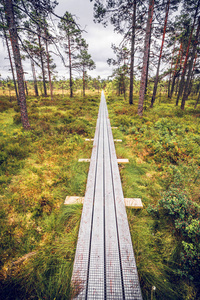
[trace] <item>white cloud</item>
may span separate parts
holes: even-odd
[[[83,32],[83,36],[86,40],[89,45],[89,52],[96,64],[96,69],[88,72],[88,74],[94,77],[101,76],[101,78],[105,78],[112,74],[112,68],[108,66],[106,62],[108,58],[115,57],[111,48],[111,44],[114,43],[118,44],[121,40],[121,36],[115,33],[110,25],[105,29],[102,24],[95,24],[93,21],[93,1],[92,3],[88,0],[60,0],[58,5],[55,10],[58,15],[63,16],[66,11],[70,12],[71,14],[75,16],[78,23],[86,32]],[[4,59],[8,56],[6,48],[2,45],[0,48],[0,73],[4,79],[8,76],[12,77],[10,71],[8,71],[10,68],[8,59]],[[60,58],[55,56],[54,59],[57,66],[56,70],[57,70],[59,77],[66,76],[67,72],[66,69],[62,63]],[[24,68],[26,78],[31,80],[30,63],[27,59],[23,64]]]
[[[77,17],[77,21],[86,32],[83,32],[83,35],[89,45],[89,52],[96,64],[96,69],[92,71],[87,71],[91,76],[96,77],[99,75],[103,78],[106,78],[112,74],[112,68],[107,65],[107,59],[114,56],[111,46],[113,43],[120,44],[122,37],[118,34],[114,33],[112,25],[104,28],[102,24],[97,24],[93,22],[93,4],[88,0],[60,0],[58,5],[56,9],[56,12],[63,16],[66,10]]]

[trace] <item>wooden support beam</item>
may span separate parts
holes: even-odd
[[[122,164],[129,163],[129,160],[127,159],[117,159],[118,164]]]
[[[114,142],[122,142],[122,139],[114,139]],[[90,139],[86,138],[85,141],[94,141],[94,139]]]
[[[122,164],[129,163],[129,160],[127,159],[117,159],[118,164]],[[90,162],[90,159],[79,159],[78,162]]]
[[[79,159],[78,162],[90,162],[90,159]]]
[[[137,209],[137,208],[139,209],[143,208],[143,204],[142,203],[141,198],[124,198],[125,206],[128,207],[134,208]],[[83,204],[84,202],[84,197],[76,196],[67,196],[64,203],[65,205],[78,204]]]

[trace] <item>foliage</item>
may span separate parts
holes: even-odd
[[[149,206],[148,210],[150,214],[155,214],[158,219],[167,217],[172,224],[176,231],[176,233],[181,241],[182,247],[180,254],[180,263],[177,272],[180,276],[184,276],[189,279],[198,281],[200,273],[200,268],[199,270],[200,263],[199,248],[200,224],[198,206],[194,204],[190,199],[189,201],[187,194],[183,191],[175,187],[171,187],[170,189],[163,194],[163,197],[155,208]]]
[[[44,97],[30,97],[27,101],[32,130],[28,132],[23,130],[19,118],[19,108],[14,103],[10,103],[7,96],[2,97],[2,113],[0,117],[0,136],[1,140],[0,147],[0,188],[1,192],[0,203],[0,238],[1,242],[0,253],[1,258],[0,265],[0,298],[7,299],[39,299],[43,298],[52,299],[63,299],[70,298],[70,280],[82,205],[65,207],[62,204],[67,195],[84,195],[88,169],[88,164],[81,166],[77,159],[82,156],[88,158],[91,154],[92,144],[84,141],[85,137],[90,137],[94,135],[94,129],[98,112],[99,96],[95,94],[91,94],[90,98],[83,98],[79,96],[72,100],[67,96],[57,96],[54,101]]]
[[[199,275],[199,243],[199,215],[197,206],[200,202],[199,186],[200,182],[199,157],[199,111],[193,109],[193,101],[188,102],[185,112],[174,108],[172,101],[161,94],[160,103],[152,109],[146,109],[143,118],[138,118],[136,105],[131,106],[121,97],[116,97],[108,91],[109,95],[107,99],[110,119],[112,126],[119,126],[114,132],[114,138],[121,138],[124,144],[116,143],[117,157],[129,158],[130,163],[125,166],[120,166],[120,170],[124,194],[125,197],[138,197],[142,199],[144,210],[138,211],[127,207],[127,212],[135,256],[144,299],[151,299],[152,286],[155,286],[154,299],[199,299],[199,285],[198,281]],[[178,199],[173,209],[170,193]],[[138,96],[134,95],[135,104]],[[151,98],[147,98],[148,104]]]
[[[0,202],[1,206],[1,220],[0,224],[1,236],[0,294],[6,299],[57,299],[70,298],[70,279],[81,212],[81,206],[63,207],[64,198],[68,195],[77,195],[84,196],[88,169],[88,164],[80,165],[77,160],[81,157],[90,157],[92,144],[83,140],[93,137],[99,102],[99,95],[90,92],[90,96],[84,98],[76,94],[73,100],[65,93],[56,96],[52,102],[48,97],[29,97],[27,102],[32,130],[28,132],[24,131],[18,122],[19,110],[15,103],[10,103],[9,96],[1,96],[2,105],[7,107],[0,115],[1,161],[0,170],[1,192]],[[197,278],[198,270],[197,262],[199,218],[196,203],[200,205],[199,184],[199,111],[192,108],[193,102],[189,102],[184,112],[174,108],[172,102],[163,96],[158,106],[144,112],[144,118],[137,117],[137,109],[135,105],[129,106],[122,97],[116,97],[108,90],[109,95],[107,98],[109,114],[112,126],[118,126],[118,129],[113,129],[114,138],[124,140],[116,145],[117,157],[129,158],[130,164],[120,166],[124,197],[140,197],[145,208],[141,212],[127,207],[127,212],[141,286],[144,300],[151,298],[152,286],[155,286],[154,299],[199,299]],[[168,144],[170,152],[174,141],[180,149],[179,157],[174,161],[162,145]],[[149,214],[146,209],[150,203],[154,208],[158,206],[158,212]],[[174,196],[179,205],[172,206]],[[161,145],[159,151],[155,152],[155,145]],[[133,99],[136,103],[137,93]]]

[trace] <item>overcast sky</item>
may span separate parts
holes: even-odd
[[[111,75],[112,71],[112,67],[109,67],[107,63],[107,59],[115,56],[114,55],[110,45],[113,43],[117,44],[121,41],[122,37],[114,32],[112,26],[104,28],[102,24],[95,24],[93,21],[93,2],[90,2],[90,0],[58,0],[59,3],[55,10],[58,15],[63,16],[66,11],[70,12],[72,15],[76,16],[77,23],[87,31],[83,35],[89,45],[89,49],[88,51],[94,61],[96,65],[96,69],[87,73],[93,77],[97,77],[99,74],[102,78],[106,78]],[[7,52],[5,45],[0,47],[0,73],[3,78],[5,78],[8,76],[12,77],[9,64]],[[57,66],[56,69],[58,72],[59,79],[63,76],[68,79],[68,71],[63,65],[60,59],[56,58],[55,62]],[[30,67],[30,63],[28,60],[25,62],[23,62],[24,67],[24,71],[27,72],[26,77],[27,79],[31,79]],[[2,45],[2,39],[1,42]]]

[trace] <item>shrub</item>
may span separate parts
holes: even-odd
[[[89,123],[89,122],[85,121],[87,120],[77,119],[76,122],[70,123],[68,127],[69,132],[72,133],[83,134],[83,135],[87,133],[90,133],[91,130],[89,126],[88,127]]]
[[[162,198],[156,207],[149,206],[147,210],[151,214],[155,216],[159,219],[168,218],[169,222],[175,230],[177,236],[180,240],[182,244],[182,247],[180,247],[180,257],[179,268],[175,271],[181,276],[183,276],[191,280],[198,280],[200,273],[200,255],[199,253],[200,249],[198,241],[199,241],[200,231],[199,208],[197,204],[195,204],[190,200],[185,192],[177,188],[172,187],[164,193]]]
[[[0,100],[0,112],[3,112],[7,110],[12,107],[12,104],[10,102],[6,101],[6,98],[3,102],[3,100]]]
[[[15,114],[15,116],[13,118],[13,123],[17,125],[21,124],[21,118],[20,113],[19,113]]]

